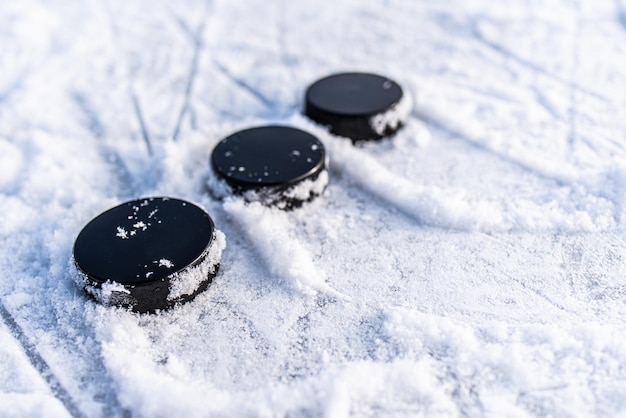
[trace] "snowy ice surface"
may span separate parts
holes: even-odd
[[[325,2],[187,0],[179,1],[3,1],[0,10],[0,416],[170,417],[175,416],[617,416],[626,414],[626,94],[626,3],[622,0],[486,1],[341,0]],[[195,201],[207,209],[227,241],[219,272],[210,287],[191,302],[159,315],[138,315],[92,302],[72,279],[70,256],[75,237],[88,220],[120,202],[146,195],[167,195]],[[291,213],[232,198],[218,200],[207,191],[211,147],[231,132],[263,124],[288,124],[310,131],[323,141],[330,157],[329,182],[322,195]],[[345,71],[368,71],[399,80],[415,101],[405,126],[390,141],[352,146],[347,140],[329,135],[301,115],[304,89],[319,77]]]

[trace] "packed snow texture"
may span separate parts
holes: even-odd
[[[401,100],[385,112],[373,116],[370,120],[370,125],[375,132],[382,137],[386,131],[390,132],[394,132],[409,119],[413,106],[413,101],[410,93],[405,91],[404,90]]]
[[[168,296],[168,300],[175,300],[187,295],[191,295],[196,292],[202,283],[206,281],[209,276],[215,274],[220,262],[221,256],[226,246],[226,240],[224,235],[221,231],[217,230],[214,232],[211,244],[201,256],[202,260],[200,263],[188,269],[173,274],[170,280],[170,287]],[[171,268],[173,265],[171,261],[165,260],[164,264]]]
[[[206,185],[210,194],[217,199],[225,199],[239,194],[246,202],[257,202],[266,206],[275,207],[286,210],[290,210],[302,203],[312,200],[323,193],[329,181],[328,173],[325,169],[311,179],[307,178],[285,189],[281,187],[264,187],[246,190],[241,193],[235,193],[231,187],[214,173],[209,173]]]
[[[342,0],[329,2],[186,0],[180,2],[27,0],[0,4],[0,249],[0,416],[170,417],[175,416],[616,416],[626,414],[626,198],[626,4],[621,0],[485,1]],[[140,315],[94,303],[72,279],[71,252],[76,235],[91,218],[121,202],[147,195],[176,196],[202,204],[227,239],[218,274],[208,289],[190,302],[158,315]],[[236,131],[261,124],[287,124],[307,130],[320,138],[329,153],[328,185],[322,195],[290,213],[233,197],[217,200],[208,189],[210,152],[219,140]],[[391,140],[352,146],[347,139],[334,137],[301,115],[305,88],[318,78],[345,71],[371,71],[398,81],[414,100],[406,125]]]

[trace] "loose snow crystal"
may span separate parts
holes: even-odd
[[[138,223],[133,224],[133,227],[137,229],[142,229],[140,230],[144,231],[149,227],[142,221],[136,222]]]
[[[118,225],[116,236],[117,236],[123,239],[128,239],[128,233],[123,227],[119,227]]]
[[[170,268],[174,267],[174,265],[171,260],[165,259],[166,258],[161,258],[158,262],[159,267],[163,266],[169,269]]]

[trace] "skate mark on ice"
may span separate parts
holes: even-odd
[[[82,92],[74,92],[69,95],[86,119],[86,126],[96,139],[101,139],[106,136],[106,130],[104,126],[89,100]]]
[[[140,130],[140,134],[146,147],[146,150],[149,156],[153,156],[152,141],[147,124],[144,117],[138,97],[133,87],[134,82],[133,75],[129,68],[128,60],[120,46],[121,42],[120,37],[121,39],[118,23],[114,14],[110,7],[109,2],[102,0],[101,2],[102,6],[106,13],[108,20],[108,26],[111,33],[116,52],[120,56],[119,60],[124,63],[127,70],[127,93],[130,99],[132,106],[134,115],[137,120]]]
[[[419,111],[416,110],[413,115],[425,123],[446,133],[452,137],[463,141],[475,148],[481,151],[495,156],[499,159],[523,171],[531,174],[550,182],[554,182],[557,186],[562,187],[571,185],[569,181],[561,177],[548,174],[535,167],[496,150],[482,143],[478,140],[473,138],[470,134],[465,133],[458,129],[450,125],[435,115],[429,112]]]
[[[194,83],[197,76],[199,58],[204,46],[204,43],[202,39],[206,23],[206,17],[198,27],[196,31],[192,32],[189,26],[181,19],[171,12],[177,22],[189,36],[193,44],[193,55],[190,64],[186,83],[184,93],[183,103],[179,113],[172,135],[173,140],[177,140],[179,136],[184,118],[190,111],[190,101]]]
[[[197,35],[199,30],[193,31],[188,23],[176,13],[172,9],[167,3],[163,5],[167,12],[172,18],[178,27],[189,37],[192,42],[197,43],[199,39]],[[204,24],[200,24],[198,29]]]
[[[256,99],[272,112],[275,106],[272,101],[260,92],[260,91],[249,84],[242,78],[235,75],[225,66],[217,60],[213,60],[213,64],[217,70],[227,78],[234,84],[239,88],[250,95]]]
[[[552,118],[560,122],[564,122],[564,118],[555,107],[547,98],[544,94],[538,87],[534,85],[530,87],[533,93],[535,99],[535,103],[536,103],[548,112]]]
[[[146,150],[150,156],[153,156],[153,151],[151,142],[151,137],[148,130],[147,125],[143,116],[140,103],[136,94],[132,88],[128,91],[132,102],[134,113],[140,127],[141,133],[142,138],[146,146]]]
[[[118,181],[121,189],[121,197],[128,197],[135,194],[135,188],[133,185],[133,177],[127,167],[119,153],[112,147],[107,142],[106,138],[107,132],[105,127],[97,113],[86,96],[79,92],[74,92],[70,96],[85,117],[87,129],[93,134],[94,138],[98,140],[98,146],[103,157],[111,166]]]
[[[580,4],[576,2],[577,15],[576,16],[576,24],[574,34],[574,39],[572,51],[572,61],[573,65],[570,77],[572,83],[569,87],[569,101],[568,124],[568,144],[569,154],[572,155],[578,138],[577,118],[578,114],[578,102],[577,91],[574,87],[573,83],[576,78],[578,72],[578,68],[580,64],[579,52],[581,33],[581,27]]]
[[[557,302],[545,294],[540,290],[528,285],[523,281],[514,277],[511,275],[501,271],[500,274],[519,285],[524,289],[530,291],[538,297],[544,300],[557,309],[561,311],[565,312],[569,314],[575,314],[561,304]]]
[[[277,30],[276,42],[278,46],[280,60],[282,63],[283,67],[287,69],[289,80],[289,84],[292,85],[297,81],[297,75],[296,66],[298,61],[296,56],[290,52],[287,42],[288,37],[288,33],[286,25],[285,5],[283,4],[278,5],[276,13],[278,13],[277,22],[276,26]],[[286,104],[283,114],[285,117],[293,113],[297,112],[301,104],[299,94],[295,91],[293,91],[291,103]]]
[[[64,406],[70,415],[75,418],[87,418],[77,406],[71,396],[63,386],[50,367],[37,350],[34,344],[30,342],[23,330],[6,308],[0,299],[0,317],[7,326],[14,337],[17,340],[31,364],[45,381],[49,387],[52,393]]]
[[[589,89],[574,82],[566,80],[533,62],[526,59],[518,55],[514,52],[503,46],[485,37],[478,28],[476,23],[473,21],[471,33],[473,37],[478,41],[493,51],[508,59],[520,65],[546,77],[551,80],[565,86],[576,90],[589,96],[606,103],[613,103],[610,99],[601,94]]]
[[[626,7],[622,2],[622,0],[614,0],[616,11],[617,22],[618,22],[621,28],[625,31],[626,31]]]

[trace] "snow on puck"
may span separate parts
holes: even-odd
[[[393,134],[403,125],[410,115],[412,108],[412,99],[396,82],[380,75],[365,73],[340,73],[320,79],[308,87],[305,96],[305,115],[314,121],[322,125],[327,126],[331,133],[349,138],[354,141],[367,140],[376,140]]]
[[[78,271],[78,282],[93,298],[104,304],[128,307],[137,312],[151,312],[172,307],[180,302],[189,301],[206,288],[217,273],[222,252],[225,247],[225,239],[223,233],[215,229],[212,219],[206,212],[194,204],[178,199],[162,197],[153,197],[123,203],[97,216],[84,227],[76,239],[73,251],[74,263]]]
[[[323,144],[314,136],[302,130],[285,126],[261,126],[237,132],[220,141],[213,150],[211,158],[211,165],[218,178],[222,180],[229,186],[230,192],[242,195],[249,201],[258,201],[269,206],[276,206],[283,209],[293,209],[321,194],[328,183],[327,156]]]

